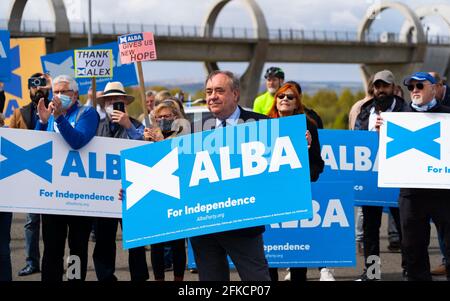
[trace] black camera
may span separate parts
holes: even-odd
[[[42,87],[47,85],[46,79],[42,77],[30,77],[28,81],[28,87],[31,88]]]
[[[123,112],[125,112],[125,104],[122,102],[117,102],[113,103],[113,109],[116,110]]]

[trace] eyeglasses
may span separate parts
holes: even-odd
[[[168,115],[163,115],[155,116],[155,119],[159,120],[162,119],[173,119],[174,117],[174,115],[172,114],[166,114]]]
[[[53,95],[54,94],[56,95],[61,93],[62,94],[67,94],[71,92],[75,92],[72,90],[61,90],[59,91],[53,91]]]
[[[416,87],[419,90],[423,90],[425,86],[425,84],[420,82],[418,83],[414,84],[416,85],[410,84],[408,85],[407,88],[409,91],[413,91]]]
[[[277,96],[278,98],[278,99],[282,100],[286,98],[289,100],[291,100],[295,99],[295,95],[291,94],[286,94],[282,93]]]

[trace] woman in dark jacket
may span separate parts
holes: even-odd
[[[272,118],[276,118],[296,115],[299,114],[305,114],[305,109],[302,103],[302,95],[299,89],[300,86],[294,82],[288,82],[278,89],[278,90],[274,96],[274,103],[272,108],[267,115]],[[311,182],[316,182],[324,168],[324,162],[321,157],[320,144],[318,134],[316,121],[307,114],[306,113],[307,127],[306,138],[308,141],[308,150],[310,170],[310,178]],[[290,268],[291,277],[291,281],[306,281],[307,268],[298,267],[296,268]],[[277,269],[270,268],[270,272],[272,281],[278,281],[278,276]]]

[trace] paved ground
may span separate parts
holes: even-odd
[[[13,280],[18,281],[36,281],[40,280],[41,274],[36,274],[24,277],[18,277],[17,273],[25,265],[24,244],[24,235],[23,226],[25,219],[25,214],[14,214],[12,230],[12,239],[11,243],[13,267]],[[387,222],[387,217],[384,213],[381,234],[381,255],[382,265],[381,269],[382,275],[382,280],[397,281],[401,281],[400,253],[390,253],[387,249],[387,236],[386,232]],[[357,267],[353,268],[339,268],[335,269],[335,276],[337,281],[351,281],[357,279],[362,271],[362,257],[357,255]],[[120,246],[121,242],[119,234],[118,241],[116,275],[119,280],[130,280],[128,271],[127,254]],[[431,266],[434,267],[440,264],[441,257],[438,246],[435,229],[432,227],[433,230],[429,252],[430,256]],[[90,257],[89,258],[87,280],[95,281],[96,278],[92,260],[92,254],[94,243],[90,241],[89,248]],[[319,273],[317,269],[309,269],[308,274],[308,279],[314,281],[319,279]],[[185,280],[195,281],[198,280],[197,275],[186,271]],[[150,262],[150,250],[147,253],[147,259],[151,276],[150,280],[154,280]],[[173,280],[172,272],[166,272],[166,280]],[[281,281],[287,272],[283,269],[279,269]],[[239,280],[237,273],[232,271],[232,280]],[[436,277],[435,280],[444,280],[444,277]],[[43,249],[42,240],[41,241],[41,253]]]

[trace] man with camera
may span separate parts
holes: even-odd
[[[144,126],[137,120],[128,116],[125,106],[134,101],[134,97],[126,94],[122,83],[118,82],[109,82],[105,87],[103,95],[98,98],[98,104],[105,108],[106,118],[100,121],[97,131],[97,136],[124,139],[142,140],[143,136]],[[98,281],[118,281],[114,274],[115,270],[116,252],[116,236],[118,224],[121,220],[117,218],[109,218],[97,217],[95,220],[96,242],[93,254],[93,260]],[[144,281],[149,279],[148,269],[146,259],[145,247],[129,248],[129,268],[132,281]]]
[[[28,84],[29,94],[31,102],[23,107],[15,109],[11,118],[9,128],[26,129],[34,130],[38,119],[37,106],[39,100],[43,99],[44,103],[48,105],[49,90],[51,89],[51,82],[50,78],[47,74],[35,73],[28,79]],[[40,214],[34,214],[30,213],[26,215],[26,222],[24,226],[25,234],[25,243],[26,265],[19,271],[18,276],[25,276],[40,272],[40,252],[39,248],[40,228]]]

